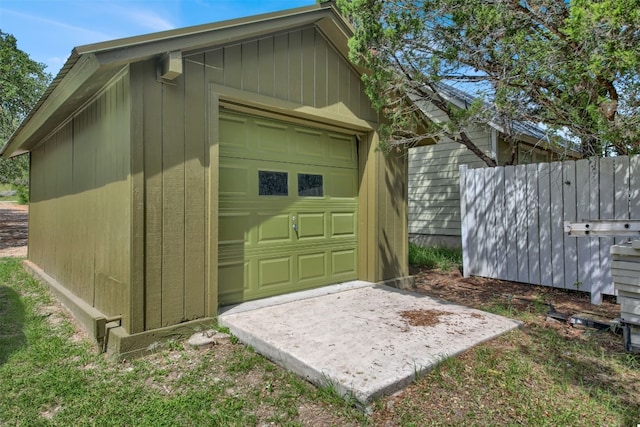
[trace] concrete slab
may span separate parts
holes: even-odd
[[[375,398],[395,392],[411,383],[416,377],[428,371],[444,358],[458,354],[477,344],[519,327],[520,323],[514,320],[436,299],[427,296],[364,282],[353,282],[344,284],[247,303],[223,309],[219,319],[220,324],[228,328],[242,342],[253,347],[256,351],[317,385],[324,386],[332,384],[342,396],[352,396],[365,407]]]

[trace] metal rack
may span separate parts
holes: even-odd
[[[619,326],[622,330],[624,347],[626,352],[640,352],[640,240],[634,240],[623,244],[614,245],[611,249],[612,259],[611,271],[614,285],[617,295],[617,300],[621,307],[621,316],[619,320]],[[576,222],[565,222],[565,231],[570,235],[578,237],[582,236],[601,237],[640,237],[640,220],[614,220],[600,221]]]
[[[640,240],[636,240],[625,244],[613,246],[611,251],[613,260],[611,265],[614,287],[617,292],[617,296],[618,302],[621,306],[621,318],[620,323],[623,333],[623,339],[625,351],[634,352],[640,352]]]

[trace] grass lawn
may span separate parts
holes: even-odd
[[[95,346],[75,326],[66,312],[61,310],[42,285],[23,271],[18,260],[0,258],[0,397],[0,425],[70,425],[227,426],[245,426],[272,422],[278,425],[297,425],[303,420],[319,419],[331,424],[361,425],[365,417],[329,389],[318,389],[270,362],[242,344],[229,342],[206,350],[194,350],[180,342],[170,342],[149,356],[129,361],[114,362],[100,354]]]
[[[409,245],[409,262],[413,265],[439,269],[447,271],[456,268],[461,268],[463,263],[461,251],[457,249],[452,249],[444,247],[423,247],[411,242]]]
[[[569,339],[556,329],[541,326],[537,309],[525,310],[489,300],[484,308],[522,320],[525,327],[477,347],[455,358],[446,359],[435,369],[398,394],[375,402],[369,415],[364,415],[329,389],[318,389],[256,354],[249,348],[232,340],[205,350],[193,350],[181,342],[169,342],[150,355],[129,361],[113,362],[100,353],[41,285],[22,270],[19,260],[0,259],[0,425],[147,425],[152,426],[173,425],[250,426],[255,425],[316,426],[531,425],[635,425],[640,422],[640,357],[618,351],[617,337],[604,333],[583,334],[580,339]]]
[[[15,195],[13,196],[0,196],[0,201],[17,201],[19,196]],[[6,184],[0,184],[0,192],[5,191],[9,191],[14,189],[12,185]]]

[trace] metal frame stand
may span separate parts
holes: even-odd
[[[640,330],[640,325],[635,323],[627,322],[620,320],[620,327],[622,328],[623,336],[623,340],[624,350],[627,352],[640,353],[640,345],[636,345],[631,342],[631,337],[632,333],[631,328],[634,327],[638,327]]]

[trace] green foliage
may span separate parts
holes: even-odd
[[[29,186],[27,185],[16,185],[14,186],[17,192],[18,199],[18,203],[24,205],[28,204],[29,202]]]
[[[50,75],[45,72],[45,65],[32,60],[28,55],[17,47],[17,42],[15,37],[0,31],[0,147],[4,146],[19,125],[26,117],[45,91],[51,79]],[[10,159],[0,158],[0,183],[9,183],[21,186],[28,185],[29,158],[27,154]]]
[[[460,268],[462,265],[462,254],[460,250],[443,247],[422,247],[413,243],[410,243],[409,248],[409,263],[416,266],[422,266],[430,268],[437,268],[445,271],[449,271],[455,268]]]
[[[28,185],[29,179],[29,153],[6,159],[0,156],[0,183],[5,184],[11,184],[15,186],[23,186]]]
[[[0,193],[10,192],[8,191],[14,190],[13,186],[12,186],[8,184],[1,184],[0,182]],[[13,195],[0,196],[0,201],[16,201],[17,199],[17,194]]]
[[[44,92],[51,78],[45,71],[45,65],[34,61],[24,52],[17,47],[17,41],[15,37],[0,31],[0,138],[5,142],[20,122],[25,118]]]
[[[352,61],[369,69],[370,73],[363,79],[374,106],[384,113],[390,129],[386,136],[388,146],[417,141],[415,104],[430,102],[446,113],[450,120],[432,125],[426,135],[436,138],[448,137],[467,145],[465,129],[470,125],[490,121],[501,126],[514,141],[517,133],[513,125],[519,122],[546,124],[550,136],[564,135],[580,141],[584,155],[632,154],[640,151],[640,81],[638,74],[640,57],[640,0],[576,0],[571,2],[552,0],[512,1],[502,0],[411,0],[402,2],[373,0],[338,0],[339,6],[355,27],[355,35],[349,42]],[[438,92],[439,82],[471,84],[477,89],[479,104],[462,112],[453,110]]]

